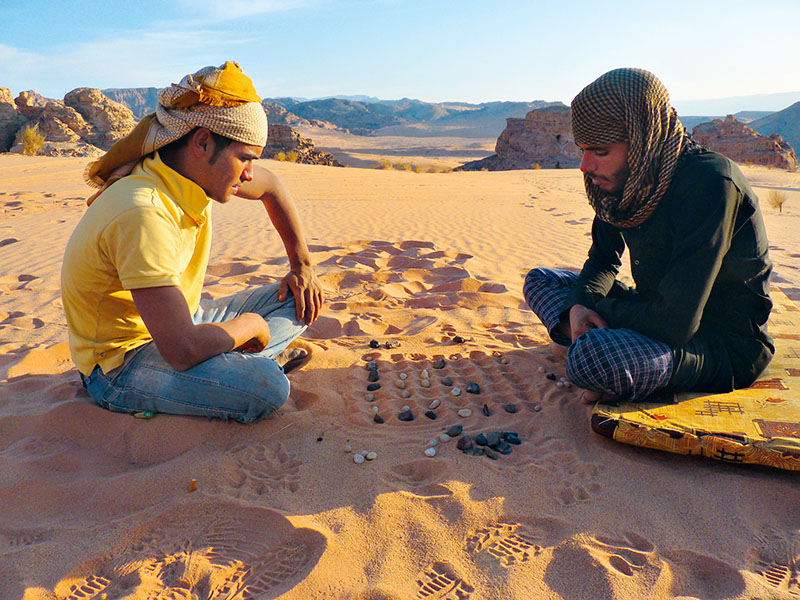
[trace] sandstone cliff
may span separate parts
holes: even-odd
[[[693,129],[692,136],[694,140],[712,150],[722,154],[737,162],[749,164],[762,165],[791,170],[795,170],[797,166],[797,158],[793,149],[780,135],[775,134],[768,136],[763,135],[757,132],[736,120],[734,116],[730,115],[723,120],[718,119],[711,122],[698,125]]]
[[[574,142],[571,129],[571,112],[568,106],[556,105],[530,111],[524,119],[508,118],[506,129],[500,134],[495,147],[496,154],[480,160],[464,164],[455,170],[505,170],[539,168],[573,168],[580,164],[580,151]]]
[[[11,146],[16,133],[27,121],[26,117],[20,112],[14,102],[10,89],[0,87],[0,152],[8,151]]]
[[[332,166],[343,166],[330,154],[316,149],[310,139],[303,137],[288,125],[271,123],[269,125],[267,143],[260,158],[275,158],[280,154],[287,155],[290,161],[294,155],[288,156],[290,152],[296,154],[296,159],[292,162]]]

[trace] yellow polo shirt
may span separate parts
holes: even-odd
[[[164,164],[157,154],[140,162],[130,175],[116,182],[94,200],[77,225],[66,247],[61,276],[62,297],[69,331],[69,344],[72,358],[81,373],[89,375],[97,364],[106,373],[122,364],[125,353],[152,340],[135,306],[129,290],[177,285],[182,291],[192,315],[199,305],[209,255],[211,235],[211,202],[201,187]]]

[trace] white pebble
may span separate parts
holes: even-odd
[[[349,444],[348,444],[344,447],[344,451],[347,453],[350,453],[352,450],[352,446]]]
[[[424,454],[429,457],[433,457],[436,455],[436,451],[434,447],[429,447],[424,450]]]
[[[461,389],[458,387],[454,387],[451,392],[452,395],[455,396],[460,396],[461,393]]]
[[[465,418],[471,416],[472,414],[472,410],[467,408],[463,408],[465,409],[460,409],[457,414],[461,417]]]
[[[503,357],[500,362],[503,364],[507,364],[509,363],[509,359],[505,357]]]
[[[556,387],[558,388],[562,388],[564,387],[564,383],[560,381],[556,383]]]
[[[394,384],[397,388],[404,389],[406,386],[406,382],[400,379],[394,382]]]
[[[365,460],[364,456],[360,454],[355,454],[353,457],[353,461],[357,464],[362,464]]]
[[[440,406],[441,402],[439,399],[434,399],[429,405],[429,409],[433,410],[434,409],[438,408]]]
[[[406,390],[402,390],[404,391],[401,391],[400,396],[403,398],[409,398],[411,395],[410,391]]]
[[[409,405],[405,405],[402,407],[402,411],[408,411],[410,410],[410,406]]]
[[[427,379],[431,376],[430,375],[427,369],[423,369],[423,371],[421,372],[421,376],[423,379]]]
[[[408,376],[405,372],[399,374],[399,378],[402,380],[406,380]]]
[[[563,383],[566,388],[570,388],[572,387],[572,383],[570,381],[567,381]]]
[[[540,373],[545,373],[546,371],[546,369],[542,366],[541,366],[536,370]]]
[[[371,402],[373,402],[375,399],[375,395],[371,393],[367,393],[365,397],[366,401]]]
[[[420,383],[421,386],[425,388],[429,388],[431,387],[431,383],[429,379],[423,379]]]
[[[377,453],[373,451],[371,451],[367,453],[365,457],[367,460],[371,461],[377,458]]]
[[[379,411],[379,407],[376,405],[374,405],[373,408],[373,412],[377,413]]]
[[[560,382],[565,382],[568,380],[564,377],[560,377]]]
[[[361,455],[365,457],[366,457],[368,453],[369,455],[369,451],[365,449],[360,452]]]
[[[439,435],[439,440],[444,443],[444,442],[448,442],[451,438],[447,433],[443,433]]]
[[[433,438],[428,441],[428,446],[431,447],[435,446],[438,444],[438,440],[435,438]]]

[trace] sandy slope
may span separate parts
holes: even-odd
[[[89,403],[69,359],[58,287],[61,255],[88,193],[81,180],[82,160],[28,158],[0,155],[0,521],[0,599],[251,598],[390,600],[428,599],[792,598],[800,594],[800,492],[795,474],[733,466],[619,445],[592,433],[577,390],[557,387],[540,370],[563,376],[563,359],[547,345],[543,329],[525,308],[520,290],[525,271],[535,265],[579,268],[587,251],[590,216],[578,171],[422,174],[265,163],[283,177],[295,195],[327,295],[326,311],[306,336],[316,358],[292,377],[293,396],[277,417],[251,426],[161,415],[148,421],[106,412]],[[287,267],[279,241],[259,205],[242,201],[215,207],[215,232],[206,292],[215,297],[279,278]],[[789,195],[782,214],[765,207],[778,285],[800,300],[800,186],[796,175],[762,169],[746,169],[760,194],[777,187]],[[422,455],[427,441],[456,422],[472,433],[513,428],[524,442],[498,461],[460,454],[453,441],[438,446],[436,458]],[[365,361],[378,361],[383,385],[374,404],[365,401]],[[439,379],[479,382],[482,394],[453,397]],[[358,466],[344,449],[377,451],[378,459]],[[371,350],[369,339],[399,340],[400,348]],[[407,403],[417,419],[405,424],[394,416]],[[435,422],[421,415],[435,398],[441,401]],[[475,413],[464,420],[455,411],[468,405]],[[422,369],[428,369],[434,384],[423,388]],[[431,369],[437,357],[448,359],[443,371]],[[501,409],[511,401],[520,407],[515,415]],[[372,422],[374,405],[387,423]],[[405,391],[392,384],[406,372]],[[452,343],[455,333],[468,339],[462,346]],[[189,480],[197,479],[197,491],[188,493]]]

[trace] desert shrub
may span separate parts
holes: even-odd
[[[287,158],[286,153],[282,152],[279,152],[279,153],[275,155],[274,159],[278,161],[286,161]]]
[[[770,190],[767,198],[771,207],[779,209],[779,213],[782,212],[782,207],[787,199],[786,193],[776,190]]]
[[[24,155],[33,156],[39,153],[45,141],[45,137],[38,129],[38,124],[28,125],[23,128],[21,135],[21,141]]]
[[[289,162],[295,163],[298,161],[299,157],[299,153],[298,153],[294,151],[289,151],[286,155],[286,160]]]
[[[389,170],[393,168],[392,162],[387,159],[379,159],[377,169]]]
[[[539,170],[542,168],[540,164],[538,163],[534,163],[531,165],[531,169],[535,170]]]

